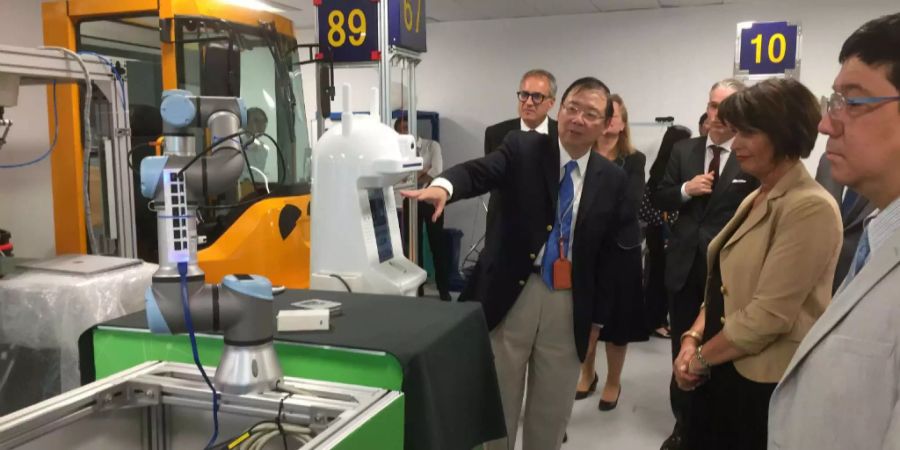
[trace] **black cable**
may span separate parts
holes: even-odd
[[[278,414],[276,418],[276,424],[281,435],[283,443],[284,450],[288,450],[287,435],[283,427],[282,420],[284,404],[284,401],[294,395],[293,393],[288,393],[286,396],[282,397],[279,403]]]
[[[251,135],[251,139],[246,143],[242,145],[240,154],[242,154],[254,191],[256,190],[256,183],[255,179],[253,175],[253,170],[248,157],[246,153],[246,150],[251,143],[256,139]]]
[[[183,174],[186,170],[198,160],[213,150],[217,146],[229,140],[243,135],[249,133],[243,129],[239,131],[223,137],[213,142],[208,146],[201,152],[192,158],[178,173],[179,176]]]
[[[221,205],[198,205],[196,208],[206,210],[211,210],[232,209],[252,204],[261,200],[269,197],[270,193],[260,197],[257,197],[237,203]]]
[[[133,172],[134,168],[131,161],[132,157],[134,151],[140,148],[147,147],[153,147],[152,143],[146,142],[142,142],[128,150],[127,155],[127,162],[129,167]]]
[[[349,285],[340,275],[336,274],[329,274],[329,276],[338,279],[344,285],[347,290],[347,292],[351,293],[353,292]]]
[[[282,167],[283,175],[281,182],[281,184],[287,184],[286,182],[288,175],[286,163],[283,153],[280,147],[277,142],[272,136],[267,133],[263,132],[258,134],[258,136],[263,136],[267,138],[272,142],[276,149],[276,152],[279,158],[279,161]]]

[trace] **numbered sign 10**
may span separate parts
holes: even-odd
[[[370,61],[378,59],[378,20],[377,11],[378,3],[370,0],[316,0],[319,36],[319,43],[330,46],[335,62],[355,62]]]
[[[799,58],[800,26],[784,22],[745,22],[738,25],[736,65],[735,69],[736,75],[765,76],[774,76],[779,75],[794,76],[799,68]]]
[[[389,0],[389,28],[390,44],[418,52],[426,52],[426,0]]]

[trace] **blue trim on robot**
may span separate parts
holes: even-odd
[[[147,157],[142,160],[140,169],[141,193],[145,198],[152,199],[154,196],[157,188],[160,184],[163,172],[169,156],[153,156]]]
[[[193,100],[188,96],[192,95],[189,92],[180,90],[171,90],[163,93],[163,99],[160,108],[161,115],[164,122],[175,128],[183,128],[188,126],[195,121],[197,112],[197,108]]]
[[[267,278],[256,275],[251,275],[249,280],[245,279],[243,280],[239,279],[234,275],[226,275],[222,282],[223,286],[233,291],[255,298],[266,300],[273,300],[272,289],[272,284]]]
[[[154,333],[172,334],[153,294],[152,287],[148,287],[145,293],[145,305],[149,329]]]

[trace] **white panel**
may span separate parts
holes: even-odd
[[[616,11],[659,8],[659,4],[657,0],[592,0],[592,3],[601,11]]]
[[[720,5],[724,3],[724,0],[659,0],[660,7],[682,7],[695,6],[716,5]]]
[[[527,3],[531,4],[540,16],[566,15],[588,13],[593,13],[598,11],[595,5],[589,0],[555,0],[551,1],[543,0],[526,0]]]
[[[443,22],[448,21],[458,21],[492,19],[504,18],[525,17],[539,15],[537,10],[531,5],[519,0],[432,0],[426,6],[427,16]]]
[[[295,28],[314,28],[317,15],[317,8],[312,4],[312,0],[280,0],[277,2],[272,2],[273,5],[284,10],[280,15],[286,17],[292,21]]]

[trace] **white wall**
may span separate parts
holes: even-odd
[[[428,24],[428,52],[418,72],[419,108],[440,111],[445,166],[455,164],[482,155],[484,127],[516,115],[514,94],[522,72],[540,66],[555,73],[561,90],[578,77],[592,75],[601,79],[624,97],[633,122],[652,120],[655,116],[675,116],[677,121],[696,130],[696,121],[704,110],[709,88],[715,80],[732,75],[737,22],[752,20],[787,20],[803,24],[801,80],[818,96],[829,94],[831,83],[838,70],[837,57],[843,40],[864,21],[899,10],[896,1],[861,1],[805,0],[792,2],[743,3],[720,6],[650,10],[583,15]],[[464,230],[463,251],[482,234],[484,215],[478,203],[472,200],[451,205],[447,211],[446,226]],[[824,142],[821,138],[816,152],[806,164],[813,170]],[[652,141],[651,130],[634,130],[646,142]],[[657,147],[641,148],[652,157]]]
[[[17,169],[0,169],[0,227],[12,232],[16,256],[47,257],[55,254],[55,240],[53,222],[50,162],[49,158],[36,165]],[[0,164],[29,161],[43,154],[49,146],[48,115],[46,88],[41,86],[21,87],[17,107],[6,108],[5,117],[13,121],[14,125],[8,136],[6,145],[0,151]],[[28,47],[36,47],[43,44],[40,0],[3,0],[0,15],[0,44]]]

